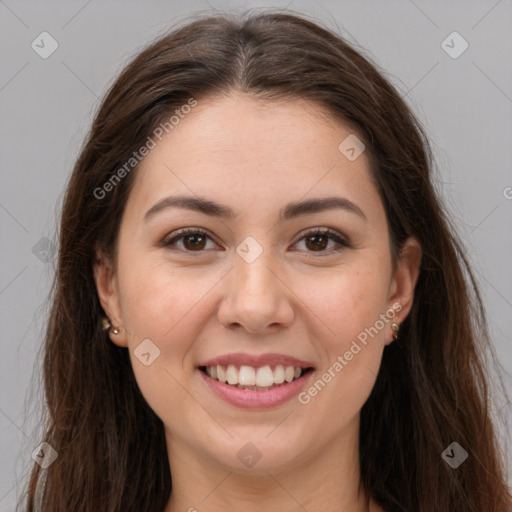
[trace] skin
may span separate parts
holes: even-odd
[[[226,96],[202,100],[147,156],[141,164],[121,222],[117,262],[111,262],[98,250],[95,277],[101,304],[119,334],[110,334],[112,342],[129,350],[135,377],[146,400],[164,424],[174,489],[165,512],[190,511],[262,510],[363,511],[363,496],[358,491],[359,477],[358,438],[360,411],[374,385],[385,346],[394,340],[390,320],[332,380],[304,406],[296,398],[271,409],[245,410],[226,403],[212,393],[195,368],[203,361],[231,352],[282,353],[315,363],[314,383],[350,347],[352,342],[396,303],[402,307],[391,322],[402,322],[410,310],[422,254],[417,240],[410,238],[394,268],[384,208],[371,178],[366,153],[350,162],[337,147],[353,131],[313,103],[297,99],[272,103],[259,101],[235,91]],[[234,209],[235,219],[223,219],[176,207],[163,209],[146,221],[143,215],[162,198],[177,194],[205,197]],[[346,197],[360,208],[367,220],[348,210],[334,209],[279,221],[278,212],[289,202],[332,196]],[[180,238],[172,249],[159,243],[180,228],[200,227],[212,234],[196,249],[192,239]],[[336,253],[337,242],[322,237],[316,245],[300,233],[307,229],[329,227],[351,242]],[[149,367],[140,363],[133,350],[147,338],[160,349],[160,354]],[[247,263],[235,250],[250,235],[264,251],[253,263]],[[236,453],[250,441],[263,455],[252,468],[244,467]],[[371,512],[382,510],[371,500]]]

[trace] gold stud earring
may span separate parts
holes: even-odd
[[[104,317],[102,320],[102,330],[105,331],[109,330],[109,332],[115,335],[119,334],[119,329],[112,326],[112,325],[107,317]]]
[[[400,327],[400,323],[392,323],[391,327],[394,332],[393,338],[396,340],[398,336],[397,334],[398,334]]]
[[[111,328],[111,324],[108,318],[107,317],[103,317],[101,324],[102,326],[102,330],[105,331]]]

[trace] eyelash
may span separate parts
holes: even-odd
[[[298,235],[300,237],[294,245],[306,238],[309,238],[315,236],[327,236],[329,240],[335,241],[339,246],[327,251],[321,251],[317,252],[313,251],[306,251],[315,255],[313,257],[321,257],[330,255],[341,251],[350,246],[347,240],[341,237],[337,232],[327,228],[317,228],[302,232]],[[161,246],[170,248],[179,240],[189,235],[196,235],[198,234],[213,239],[207,231],[201,228],[183,228],[177,232],[170,238],[163,239]],[[183,249],[183,251],[189,254],[200,253],[205,252],[205,250],[193,251]]]

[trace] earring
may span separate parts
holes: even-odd
[[[110,332],[115,335],[119,334],[119,332],[120,332],[118,328],[111,328],[113,327],[108,318],[106,317],[105,316],[102,320],[102,330],[105,331],[109,330],[110,328]]]
[[[111,324],[108,318],[107,317],[103,317],[101,324],[102,326],[102,330],[105,331],[111,328]]]
[[[398,337],[399,327],[400,329],[400,323],[392,323],[391,327],[394,332],[394,333],[393,337],[395,341]]]

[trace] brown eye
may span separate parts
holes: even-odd
[[[203,249],[205,245],[206,239],[205,235],[199,234],[195,234],[193,235],[187,235],[183,237],[184,243],[185,248],[190,250]]]
[[[302,238],[297,243],[304,241],[306,248],[306,252],[318,253],[317,256],[326,256],[340,251],[350,246],[349,242],[336,232],[329,229],[318,229],[303,233]],[[328,247],[330,242],[334,242],[334,246]]]
[[[327,256],[351,246],[350,244],[336,232],[329,229],[317,229],[305,233],[297,243],[305,241],[306,252],[314,253],[318,256]],[[189,253],[200,253],[206,251],[208,240],[213,241],[212,237],[205,231],[199,228],[185,228],[170,236],[162,242],[162,246],[174,250],[179,250]],[[329,247],[329,242],[334,242],[334,246]]]
[[[306,246],[313,251],[325,249],[328,244],[329,240],[327,236],[320,234],[321,235],[316,235],[310,236],[306,238]]]
[[[186,252],[195,252],[199,253],[204,251],[206,248],[208,240],[213,240],[206,232],[198,228],[186,228],[179,231],[175,234],[173,234],[162,241],[161,245],[170,249],[179,250]],[[181,241],[181,247],[179,246]]]

